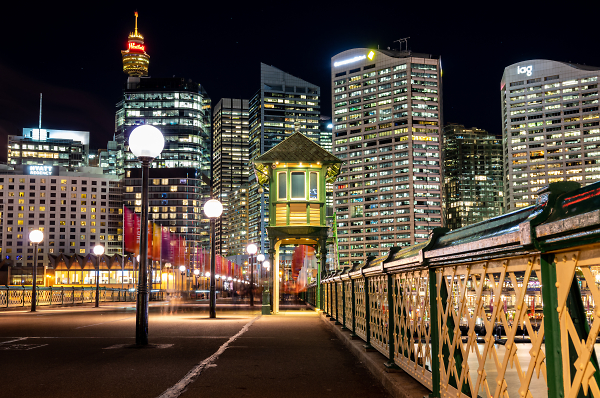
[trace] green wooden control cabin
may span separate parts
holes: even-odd
[[[279,297],[279,284],[274,282],[278,281],[279,267],[279,246],[284,245],[296,245],[300,244],[313,246],[319,251],[322,266],[325,262],[327,252],[326,245],[328,230],[326,223],[326,196],[325,189],[326,183],[333,183],[339,174],[343,161],[330,153],[300,133],[296,132],[276,146],[254,160],[254,168],[258,183],[269,191],[269,220],[267,231],[270,244],[269,256],[273,269],[273,297]],[[278,312],[279,301],[275,299],[272,306],[274,314]],[[318,279],[322,270],[318,270]]]

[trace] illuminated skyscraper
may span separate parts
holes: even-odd
[[[241,99],[223,98],[215,105],[213,113],[213,142],[212,171],[213,193],[223,205],[224,211],[221,217],[216,219],[216,242],[217,254],[226,255],[230,252],[230,239],[247,238],[247,231],[241,236],[232,234],[228,230],[237,230],[241,221],[237,215],[230,214],[230,200],[233,194],[238,191],[243,184],[247,184],[249,172],[248,137],[248,99]],[[243,197],[247,197],[246,188]]]
[[[433,228],[441,226],[441,191],[440,146],[442,118],[441,63],[439,57],[407,51],[379,50],[356,48],[335,55],[331,61],[331,71],[334,154],[346,162],[338,179],[334,184],[334,208],[336,212],[340,265],[348,265],[365,260],[369,256],[386,254],[389,247],[407,246],[427,240]]]
[[[445,226],[451,229],[455,229],[480,222],[502,214],[503,200],[503,191],[502,187],[503,171],[502,167],[503,161],[501,140],[483,130],[475,128],[467,129],[462,125],[456,124],[449,124],[444,127],[443,141],[444,177],[444,214],[446,221]]]
[[[573,181],[586,185],[600,180],[600,114],[598,102],[598,79],[600,75],[600,67],[587,66],[540,59],[517,63],[506,67],[501,82],[502,136],[504,155],[504,212],[510,212],[536,203],[538,190],[550,183],[562,181]]]
[[[144,37],[138,33],[137,24],[138,13],[135,11],[135,30],[128,37],[128,50],[121,51],[123,63],[123,71],[130,76],[135,77],[146,76],[148,75],[149,61],[150,56],[145,51]]]
[[[261,63],[261,71],[260,88],[249,102],[250,145],[249,143],[250,161],[269,150],[298,130],[307,137],[320,145],[320,87],[284,72],[277,68]],[[265,254],[268,247],[268,241],[265,228],[269,217],[267,208],[268,192],[260,192],[253,172],[249,181],[249,241],[256,243]]]

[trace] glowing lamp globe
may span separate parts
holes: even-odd
[[[256,254],[258,249],[256,244],[255,244],[252,243],[247,246],[247,250],[248,254],[252,255]]]
[[[179,267],[179,269],[181,272],[185,272],[186,271],[186,267],[182,265]]]
[[[194,275],[198,276],[200,273],[201,272],[197,269],[194,270]]]
[[[104,254],[104,247],[100,245],[96,245],[93,250],[94,254],[98,256],[100,256]]]
[[[264,254],[260,253],[262,254],[258,254],[257,257],[257,261],[262,262],[266,259],[265,258]]]
[[[203,209],[206,216],[210,218],[216,218],[220,217],[223,211],[223,207],[222,205],[218,200],[214,199],[210,199],[204,204],[204,208]]]
[[[268,270],[270,267],[270,263],[269,261],[265,261],[264,263],[263,261],[263,266]]]
[[[129,146],[132,153],[138,158],[155,158],[160,155],[164,147],[164,137],[160,130],[151,125],[142,125],[135,128],[131,133],[129,139]]]
[[[210,272],[206,272],[205,275],[205,277],[208,277],[206,278],[210,277]]]
[[[39,230],[32,230],[29,235],[29,239],[32,243],[39,244],[43,239],[43,232]]]

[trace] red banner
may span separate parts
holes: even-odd
[[[151,255],[152,260],[156,261],[160,261],[161,259],[161,245],[162,241],[161,228],[158,224],[154,223],[153,226],[153,239]]]
[[[140,217],[131,210],[128,207],[124,206],[124,235],[125,251],[132,253],[136,256],[139,254],[140,236]]]

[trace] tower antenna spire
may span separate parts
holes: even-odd
[[[135,11],[135,28],[134,35],[138,35],[137,25],[138,13],[139,12]]]
[[[41,131],[42,115],[42,93],[40,93],[40,102],[39,119],[39,128]]]

